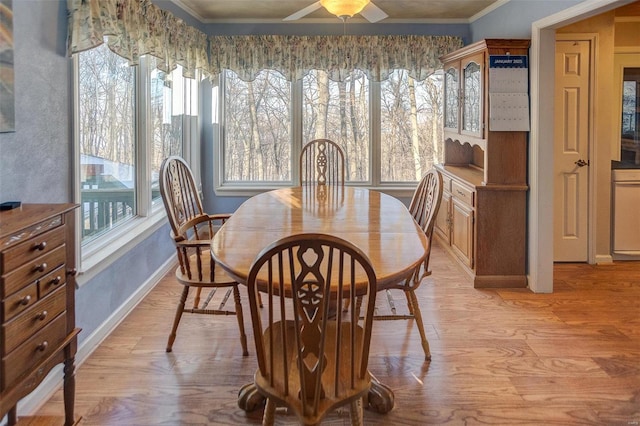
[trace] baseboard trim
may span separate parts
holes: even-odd
[[[612,264],[613,262],[613,257],[610,255],[596,255],[595,258],[595,263],[599,265],[604,264]]]
[[[173,255],[151,276],[114,312],[79,346],[75,361],[76,369],[81,365],[144,298],[173,267],[177,264]],[[63,366],[62,363],[53,369],[36,389],[18,402],[18,416],[32,416],[63,386]]]

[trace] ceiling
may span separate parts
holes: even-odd
[[[174,3],[199,20],[204,23],[263,22],[282,22],[282,19],[314,3],[317,0],[170,0]],[[390,16],[380,23],[427,23],[431,22],[452,23],[465,23],[470,22],[510,0],[373,0],[373,3]],[[301,23],[308,22],[332,22],[339,19],[327,12],[324,8],[320,9],[295,22]],[[364,21],[360,16],[355,16],[353,20]]]

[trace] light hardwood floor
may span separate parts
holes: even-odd
[[[578,264],[556,264],[553,294],[533,294],[526,290],[474,290],[470,280],[437,245],[432,254],[432,274],[417,291],[433,356],[431,363],[425,363],[417,328],[409,321],[375,321],[369,367],[372,373],[395,391],[395,408],[384,416],[365,410],[365,425],[481,424],[534,425],[637,425],[640,421],[640,263],[631,262],[605,266]],[[245,413],[237,407],[237,393],[240,386],[251,381],[256,367],[251,334],[249,357],[242,357],[235,317],[184,315],[172,353],[165,353],[165,344],[181,289],[169,273],[147,297],[77,371],[76,414],[83,417],[79,425],[221,425],[260,424],[261,412]],[[63,415],[62,392],[58,392],[37,413],[41,417]],[[331,415],[325,425],[349,425],[348,410]],[[278,424],[296,424],[293,415],[279,415]],[[404,308],[404,296],[398,293],[396,303]],[[247,332],[251,330],[245,294]]]

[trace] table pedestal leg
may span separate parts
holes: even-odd
[[[385,414],[392,410],[394,406],[394,393],[389,387],[381,383],[376,379],[372,379],[371,387],[368,393],[368,402],[371,410],[381,414]],[[265,397],[258,392],[254,383],[250,383],[243,386],[240,390],[238,396],[238,407],[247,412],[251,412],[263,407],[265,403]]]
[[[380,414],[385,414],[392,410],[394,406],[394,394],[390,387],[383,384],[376,379],[372,377],[371,387],[368,394],[368,401],[370,409]]]
[[[250,383],[243,386],[240,390],[238,396],[238,407],[247,412],[251,412],[263,407],[265,403],[266,399],[264,396],[259,393],[254,383]]]

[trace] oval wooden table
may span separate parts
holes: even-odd
[[[410,277],[426,256],[428,243],[424,233],[413,219],[406,207],[398,199],[377,191],[351,187],[315,185],[307,185],[301,187],[283,188],[260,194],[249,199],[238,208],[215,235],[211,243],[211,253],[216,262],[241,284],[245,284],[252,263],[263,248],[281,238],[300,233],[325,233],[348,240],[363,250],[370,260],[376,273],[378,291]],[[368,402],[373,410],[384,414],[393,408],[393,393],[390,388],[374,379]],[[264,401],[251,384],[242,389],[239,396],[239,406],[246,411],[251,411],[261,406]]]

